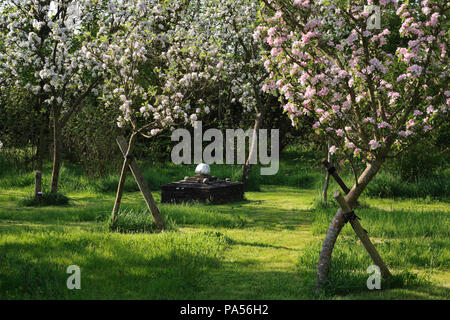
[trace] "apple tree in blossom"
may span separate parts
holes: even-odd
[[[58,181],[61,164],[62,140],[62,130],[72,115],[82,107],[84,101],[89,94],[96,93],[96,88],[101,81],[100,66],[92,60],[86,58],[82,51],[83,44],[91,41],[88,28],[94,17],[90,1],[61,0],[57,1],[43,0],[6,0],[1,8],[0,25],[5,29],[3,38],[5,50],[0,56],[0,65],[2,81],[2,85],[14,86],[23,91],[30,92],[42,113],[50,113],[53,130],[53,166],[51,186],[51,192],[58,192]]]
[[[330,153],[341,152],[359,158],[367,164],[366,169],[358,178],[346,197],[347,201],[352,208],[368,184],[379,171],[383,163],[426,135],[442,121],[448,120],[448,111],[450,100],[448,65],[448,24],[449,4],[444,1],[432,0],[400,4],[390,0],[381,0],[377,3],[381,9],[382,29],[368,29],[368,20],[371,14],[363,8],[365,3],[361,1],[264,0],[261,17],[262,21],[254,35],[272,48],[264,64],[271,74],[266,81],[266,90],[281,93],[285,111],[294,124],[307,114],[315,118],[313,128],[333,141]],[[317,283],[319,288],[326,280],[332,252],[336,239],[344,224],[343,212],[340,208],[328,229],[319,258]],[[387,17],[399,16],[402,22],[397,28],[387,28]],[[390,52],[397,45],[392,43],[392,36],[401,37],[398,47]],[[371,0],[366,4],[376,4]]]
[[[150,0],[144,1],[129,1],[115,0],[98,3],[101,17],[98,21],[98,31],[96,40],[81,48],[87,59],[92,59],[101,65],[104,82],[102,99],[107,106],[120,110],[120,115],[117,120],[117,125],[131,132],[123,165],[112,216],[113,224],[117,217],[126,175],[137,136],[152,138],[162,130],[195,121],[203,114],[209,112],[209,107],[202,102],[195,99],[194,91],[202,90],[213,79],[210,72],[202,72],[199,60],[203,60],[206,65],[217,64],[214,52],[208,52],[197,60],[198,51],[192,50],[185,28],[179,27],[183,20],[189,17],[188,11],[190,2],[181,0],[165,1]],[[141,189],[158,228],[164,228],[164,223],[153,199],[150,193]]]

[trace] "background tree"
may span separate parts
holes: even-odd
[[[286,145],[288,134],[295,130],[285,130],[289,121],[283,114],[277,99],[263,91],[264,81],[268,74],[261,60],[261,53],[266,45],[254,39],[253,34],[258,24],[258,17],[259,1],[252,0],[238,1],[226,1],[209,0],[198,2],[193,2],[187,15],[190,19],[184,19],[179,26],[180,30],[180,39],[196,53],[190,59],[195,62],[194,66],[202,66],[202,73],[209,73],[213,70],[216,74],[212,76],[211,90],[203,88],[198,92],[197,101],[203,102],[207,100],[209,105],[215,105],[214,112],[209,118],[215,125],[223,128],[246,127],[253,121],[253,136],[256,137],[255,132],[264,127],[264,118],[268,127],[278,129],[282,128],[282,142]],[[256,149],[256,138],[249,141],[250,150],[242,171],[242,178],[245,183],[248,178]],[[220,61],[210,60],[215,65],[208,65],[202,57],[213,51]],[[188,66],[180,69],[181,74],[192,77],[191,70]],[[180,84],[183,85],[183,79]]]
[[[118,1],[106,1],[100,5],[108,8],[102,11],[102,18],[98,20],[97,40],[84,49],[87,58],[92,58],[102,65],[102,73],[105,80],[102,99],[106,106],[116,109],[121,113],[116,121],[118,126],[131,132],[121,173],[112,218],[114,225],[120,205],[127,170],[130,164],[135,143],[138,136],[149,138],[155,137],[161,130],[183,123],[196,121],[203,108],[192,106],[190,98],[192,88],[202,88],[209,75],[197,73],[197,77],[185,78],[183,82],[176,77],[180,75],[178,71],[185,64],[189,64],[191,69],[196,72],[195,62],[191,62],[188,56],[193,54],[177,37],[176,27],[183,18],[189,1]],[[157,225],[160,229],[164,228],[164,223],[152,196],[141,189]],[[207,111],[207,106],[200,105]]]
[[[72,115],[81,108],[85,99],[101,81],[97,72],[101,69],[82,53],[83,44],[91,41],[86,28],[93,18],[91,2],[66,0],[53,1],[47,0],[28,0],[24,1],[8,0],[4,5],[0,19],[0,25],[8,30],[4,39],[5,51],[0,57],[0,64],[3,70],[3,75],[10,85],[16,86],[18,89],[33,94],[30,98],[33,103],[31,108],[41,115],[42,130],[45,128],[47,116],[50,116],[53,129],[53,165],[51,187],[51,192],[56,193],[58,189],[58,181],[61,164],[62,140],[62,130]],[[40,140],[44,138],[41,130]]]

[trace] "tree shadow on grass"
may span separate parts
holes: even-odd
[[[257,266],[251,264],[231,263],[223,263],[220,269],[211,271],[210,281],[207,290],[199,293],[195,298],[202,299],[251,299],[297,300],[308,299],[449,299],[450,289],[437,286],[413,277],[409,274],[397,273],[391,281],[382,281],[380,290],[369,290],[366,285],[368,275],[353,273],[346,273],[344,277],[334,274],[330,274],[329,283],[319,292],[315,292],[316,269],[303,269],[296,272],[264,271],[249,271]],[[243,272],[242,268],[248,269]]]
[[[244,225],[244,227],[257,227],[266,230],[279,230],[286,229],[291,230],[297,227],[311,225],[313,218],[313,210],[307,210],[285,209],[281,207],[272,206],[269,201],[261,200],[251,200],[244,203],[237,203],[227,206],[222,205],[215,208],[218,214],[224,214],[238,216],[249,222]]]
[[[231,244],[235,245],[248,246],[253,247],[266,248],[279,249],[291,251],[299,251],[298,249],[288,248],[290,247],[278,246],[269,244],[258,242],[252,242],[236,241],[231,239]]]

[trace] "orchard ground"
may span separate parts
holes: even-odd
[[[246,201],[216,206],[205,204],[177,205],[160,205],[160,209],[168,222],[169,231],[150,234],[151,219],[144,202],[131,179],[127,183],[119,223],[122,233],[109,231],[108,222],[115,195],[113,176],[90,180],[80,175],[77,167],[65,167],[61,175],[61,189],[70,199],[69,205],[63,206],[25,207],[23,199],[33,192],[33,172],[2,172],[0,176],[0,299],[450,299],[450,203],[445,196],[441,200],[417,198],[402,199],[363,197],[357,213],[379,251],[394,275],[393,280],[382,282],[382,290],[369,291],[366,286],[367,269],[372,263],[348,224],[337,242],[330,274],[330,283],[320,295],[314,292],[318,254],[324,235],[336,209],[331,196],[328,209],[318,200],[323,174],[318,168],[313,170],[300,159],[283,159],[278,176],[258,181],[246,194]],[[164,169],[143,169],[154,191],[158,184],[190,174],[193,168],[174,166]],[[81,290],[67,290],[68,265],[78,265],[81,269]],[[213,172],[226,176],[238,175],[239,168],[213,166]],[[160,194],[155,190],[154,195],[159,205]],[[329,194],[338,188],[333,182]],[[350,175],[346,180],[351,183]]]

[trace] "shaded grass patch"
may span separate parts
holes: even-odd
[[[0,269],[0,299],[89,299],[101,297],[105,299],[125,298],[130,299],[180,299],[187,296],[193,297],[203,284],[199,280],[208,271],[219,266],[222,254],[227,245],[226,239],[222,236],[204,233],[185,234],[169,232],[148,235],[131,235],[87,232],[80,230],[73,230],[69,233],[64,229],[52,231],[42,229],[31,232],[27,230],[17,234],[3,234],[0,238],[0,255],[2,267]],[[73,264],[81,267],[81,282],[82,290],[68,290],[66,286],[67,275],[66,268]]]
[[[70,200],[68,197],[61,193],[43,193],[40,199],[38,200],[33,196],[35,195],[19,200],[19,203],[18,201],[19,206],[31,207],[42,206],[65,206],[69,204],[69,200]]]

